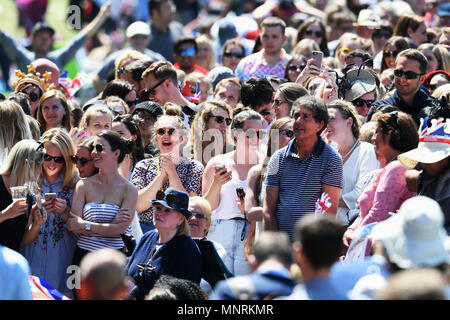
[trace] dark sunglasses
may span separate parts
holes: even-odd
[[[129,101],[125,101],[130,108],[138,103],[139,103],[140,99],[138,98],[134,99],[136,100]]]
[[[257,131],[253,129],[248,129],[246,132],[246,137],[248,137],[250,139],[254,138],[256,135],[259,140],[264,139],[266,132],[262,130],[259,130]]]
[[[168,205],[172,207],[178,205],[182,205],[184,204],[182,200],[178,198],[177,198],[172,194],[170,194],[166,195],[163,190],[159,190],[156,194],[156,200],[160,200],[158,201],[164,200],[166,201]]]
[[[395,59],[396,55],[397,57],[398,51],[385,51],[384,54],[385,57],[394,57]]]
[[[280,130],[280,132],[289,138],[293,137],[294,133],[292,130],[288,129],[283,129],[285,130]]]
[[[225,52],[224,55],[224,57],[230,58],[234,57],[240,59],[241,59],[245,56],[243,55],[245,54],[241,53]]]
[[[166,134],[167,132],[171,137],[175,131],[177,129],[173,128],[160,128],[156,130],[156,134],[159,134],[157,135],[162,136]]]
[[[33,92],[29,94],[28,95],[30,99],[30,101],[34,102],[40,99],[41,96],[40,95]]]
[[[399,69],[395,69],[394,72],[394,76],[399,78],[403,78],[401,77],[405,76],[407,80],[408,79],[415,79],[422,75],[423,74],[419,74],[412,71],[406,71],[406,72]]]
[[[178,54],[179,56],[184,57],[186,56],[191,57],[195,56],[196,52],[195,48],[191,47],[192,48],[188,48],[184,50],[179,51]]]
[[[95,144],[97,145],[94,145],[95,150],[98,152],[103,152],[105,148],[104,147],[104,146],[100,144]]]
[[[260,112],[259,111],[260,115],[265,116],[267,116],[271,114],[270,111],[266,110],[264,110]]]
[[[155,85],[151,88],[146,90],[146,93],[150,94],[148,95],[152,95],[154,96],[156,94],[155,89],[163,83],[166,79],[163,79],[160,81]]]
[[[222,124],[225,120],[226,125],[229,126],[231,125],[232,121],[232,119],[230,118],[225,118],[221,116],[210,116],[216,119],[215,120],[218,124]]]
[[[314,34],[316,37],[321,38],[323,35],[324,34],[320,31],[316,31],[314,32],[310,30],[306,30],[305,33],[306,35],[311,36]]]
[[[298,66],[294,65],[290,65],[288,68],[288,71],[293,71],[291,72],[300,71],[301,73],[306,66],[306,64],[305,64]]]
[[[358,98],[352,102],[355,107],[363,107],[365,105],[369,108],[370,108],[372,104],[373,104],[375,100],[366,100]]]
[[[71,158],[74,164],[77,164],[78,162],[83,166],[85,166],[88,162],[93,161],[93,159],[81,158],[76,157],[78,156],[75,156],[71,157]]]
[[[58,157],[51,156],[47,154],[44,154],[44,161],[48,162],[52,160],[56,163],[58,163],[60,164],[65,162],[65,160],[63,156],[56,156]]]
[[[277,106],[279,106],[284,103],[288,103],[287,102],[279,99],[273,99],[273,103]]]
[[[190,220],[193,216],[194,217],[199,220],[202,219],[206,218],[204,217],[206,216],[202,213],[198,213],[192,212],[192,214],[190,218]]]

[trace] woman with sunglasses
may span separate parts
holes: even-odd
[[[187,130],[182,120],[177,116],[161,115],[154,125],[154,140],[160,152],[159,156],[153,158],[145,159],[137,163],[133,171],[131,179],[132,183],[139,190],[139,194],[136,208],[139,213],[139,219],[143,233],[153,229],[153,218],[154,208],[150,205],[149,200],[155,198],[157,191],[162,190],[166,190],[168,186],[187,193],[191,196],[201,195],[201,179],[203,172],[203,166],[199,161],[185,157],[182,153],[182,148],[187,139]]]
[[[76,243],[76,237],[68,228],[66,223],[69,219],[75,185],[77,180],[76,170],[72,160],[75,150],[74,144],[65,129],[59,128],[54,128],[45,132],[41,138],[45,152],[43,158],[42,171],[39,184],[43,199],[47,199],[42,203],[47,213],[47,220],[24,241],[23,254],[29,262],[32,274],[45,280],[61,293],[71,297],[71,291],[67,286],[67,267],[71,265]]]
[[[189,194],[170,187],[164,192],[159,190],[155,197],[151,202],[154,213],[153,218],[155,229],[145,234],[131,256],[125,269],[128,275],[133,278],[136,285],[131,291],[130,295],[132,299],[142,300],[153,287],[157,279],[162,275],[169,275],[177,278],[190,280],[198,284],[200,283],[202,270],[202,259],[201,254],[196,244],[189,235],[189,229],[188,220],[192,214],[188,209],[189,203]]]
[[[131,176],[136,163],[144,159],[144,148],[141,136],[139,127],[136,121],[131,115],[127,114],[128,115],[121,115],[117,116],[113,119],[112,126],[112,130],[116,132],[124,138],[132,142],[132,152],[126,155],[124,161],[120,164],[119,169],[120,174],[126,179],[131,180]]]
[[[29,138],[16,143],[9,153],[0,173],[0,245],[4,246],[19,252],[21,244],[27,229],[27,222],[29,227],[29,232],[32,232],[39,228],[42,223],[39,211],[31,213],[28,218],[26,214],[27,204],[21,199],[12,199],[10,187],[23,186],[31,180],[29,179],[37,180],[41,172],[41,166],[43,153],[42,149],[38,150],[39,144]]]
[[[217,155],[226,153],[227,147],[231,147],[233,143],[231,139],[231,132],[230,127],[232,119],[232,110],[229,105],[224,102],[216,100],[211,100],[202,104],[199,110],[196,114],[191,127],[190,138],[190,142],[193,152],[193,158],[200,162],[205,166],[211,158]]]
[[[133,86],[128,82],[124,80],[119,79],[115,79],[108,82],[102,93],[101,98],[103,100],[110,96],[117,96],[126,102],[129,108],[130,112],[132,112],[136,104],[139,100]]]
[[[131,226],[135,213],[137,194],[136,188],[125,178],[120,175],[118,168],[120,164],[131,150],[131,144],[114,131],[104,130],[95,136],[93,142],[94,149],[91,154],[95,165],[99,170],[98,174],[80,180],[77,185],[70,217],[67,227],[78,236],[77,244],[72,263],[77,266],[87,253],[103,248],[111,248],[121,251],[125,251],[125,245],[122,239],[121,234],[132,234]]]
[[[300,97],[308,94],[307,90],[304,87],[297,83],[288,82],[280,85],[276,91],[274,95],[272,107],[275,111],[276,120],[287,117],[291,117],[291,110],[293,102]]]
[[[269,133],[267,153],[263,163],[256,165],[249,170],[247,181],[247,189],[245,199],[245,209],[247,213],[247,220],[251,223],[248,236],[245,245],[245,258],[247,259],[251,251],[252,245],[258,238],[263,229],[262,221],[263,219],[263,207],[265,192],[264,182],[268,163],[273,153],[279,149],[285,147],[294,136],[293,126],[294,120],[288,117],[277,119],[271,127]]]
[[[409,48],[409,44],[403,37],[399,36],[393,36],[387,40],[383,48],[382,53],[381,68],[379,72],[380,74],[386,69],[395,69],[395,61],[398,53],[404,50]]]
[[[358,114],[353,106],[347,102],[342,101],[338,103],[328,105],[329,122],[327,128],[324,132],[324,136],[330,144],[334,142],[341,157],[343,162],[343,188],[340,195],[338,208],[336,218],[342,223],[347,226],[352,222],[355,217],[349,215],[350,212],[354,212],[357,198],[362,190],[357,189],[357,182],[368,173],[379,168],[380,164],[376,157],[373,145],[359,140],[359,133],[360,123]]]
[[[299,26],[297,32],[297,36],[296,43],[300,42],[303,39],[311,39],[315,41],[319,46],[325,57],[330,55],[328,47],[328,43],[326,31],[325,27],[323,23],[319,18],[315,17],[310,17]]]
[[[234,39],[230,39],[225,42],[222,48],[222,65],[229,68],[234,72],[236,68],[239,63],[245,56],[245,46],[239,39],[235,38]]]
[[[40,125],[41,133],[43,133],[48,130],[52,128],[63,127],[69,132],[71,129],[71,114],[66,97],[61,91],[57,90],[49,90],[41,97],[39,106],[37,110],[37,119]]]
[[[73,160],[78,170],[78,174],[80,178],[86,178],[98,173],[98,168],[96,168],[93,160],[91,154],[94,148],[93,143],[94,137],[90,137],[82,141],[77,147],[75,157],[74,155]]]
[[[301,54],[297,54],[290,59],[287,64],[284,78],[291,82],[295,82],[298,76],[301,72],[306,66],[307,59],[302,55]]]
[[[350,245],[356,230],[361,227],[375,222],[379,222],[388,219],[391,213],[397,212],[403,202],[407,199],[415,195],[415,193],[408,190],[405,179],[405,173],[407,169],[397,160],[397,155],[416,148],[419,140],[417,127],[415,122],[411,116],[403,112],[394,111],[387,114],[382,114],[377,120],[376,130],[372,138],[377,159],[380,163],[381,170],[378,171],[364,189],[357,199],[356,208],[359,208],[359,213],[356,219],[347,229],[344,235],[343,239],[346,246]]]
[[[244,259],[244,245],[248,234],[249,226],[245,213],[244,201],[239,199],[237,189],[241,188],[244,192],[247,186],[247,178],[249,170],[255,165],[263,161],[264,155],[259,152],[260,142],[264,137],[265,131],[262,127],[263,119],[260,114],[247,108],[237,114],[233,119],[231,127],[235,144],[235,150],[212,158],[206,166],[202,181],[203,197],[210,202],[212,211],[212,222],[208,237],[212,240],[219,242],[225,249],[227,253],[224,261],[228,269],[235,275],[249,274],[250,270],[248,262]]]

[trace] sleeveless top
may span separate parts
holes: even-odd
[[[220,194],[220,198],[218,207],[214,210],[213,210],[211,215],[213,220],[224,219],[230,219],[238,217],[244,218],[244,214],[240,210],[237,205],[236,201],[237,197],[236,188],[241,187],[246,191],[247,184],[247,180],[239,180],[237,173],[234,173],[231,180],[223,185],[222,186]],[[231,159],[226,157],[222,157],[224,165],[226,166],[228,171],[230,167]]]
[[[102,203],[88,202],[84,204],[83,213],[83,219],[87,221],[98,223],[111,223],[121,207],[117,205],[108,204]],[[110,248],[119,250],[123,248],[124,244],[120,236],[118,237],[107,237],[96,234],[80,234],[77,246],[82,249],[89,251],[95,251],[102,248]],[[126,233],[131,234],[131,227],[128,227]]]

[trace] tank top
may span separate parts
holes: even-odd
[[[212,220],[225,219],[230,219],[238,217],[244,218],[244,214],[240,210],[236,202],[237,197],[236,188],[241,187],[246,191],[247,184],[247,180],[240,180],[238,177],[238,173],[234,172],[231,180],[223,185],[222,186],[220,194],[220,198],[218,207],[212,211]],[[227,168],[230,168],[231,160],[227,157],[221,157],[224,164]]]

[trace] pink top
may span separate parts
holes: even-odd
[[[360,212],[356,220],[347,228],[353,231],[362,226],[375,222],[379,222],[385,220],[390,217],[389,212],[395,213],[404,201],[416,195],[416,193],[408,190],[404,176],[407,169],[396,159],[378,172],[372,180],[366,187],[360,195],[357,201],[360,207]]]

